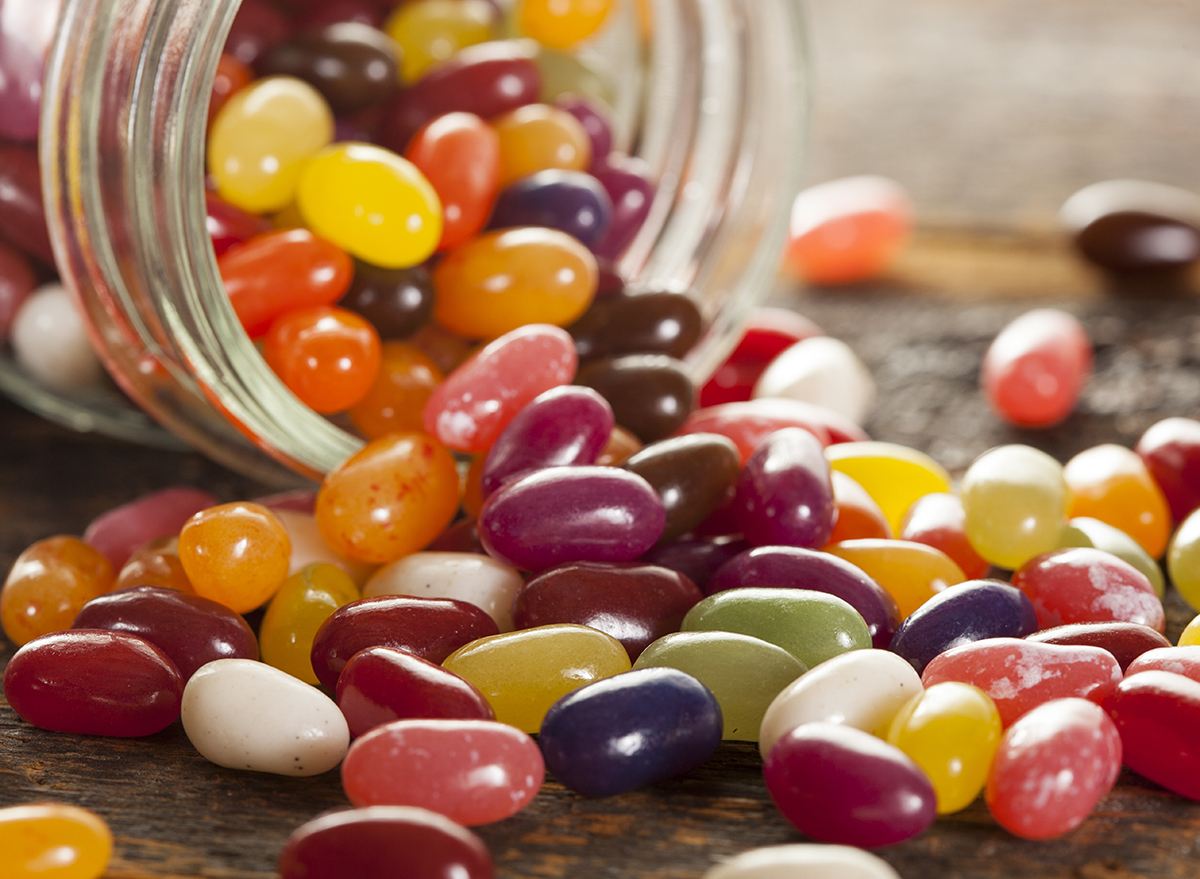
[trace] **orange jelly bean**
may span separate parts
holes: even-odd
[[[923,544],[902,540],[861,539],[846,541],[824,547],[826,551],[859,567],[875,580],[896,600],[902,621],[929,599],[951,586],[965,581],[966,577],[954,561],[938,549]]]
[[[592,35],[601,27],[614,4],[613,0],[522,0],[519,7],[518,18],[521,32],[546,46],[557,49],[567,49]]]
[[[529,104],[507,113],[493,121],[500,145],[500,185],[505,186],[523,176],[551,168],[585,171],[589,168],[592,158],[591,141],[579,120],[565,110],[543,104]]]
[[[540,323],[567,326],[584,313],[596,292],[599,275],[595,257],[577,239],[558,230],[539,227],[521,227],[486,233],[448,253],[432,273],[437,296],[433,317],[442,327],[470,338],[494,338],[526,324]]]
[[[105,873],[112,852],[113,840],[111,832],[104,820],[89,810],[62,803],[36,803],[0,809],[0,874],[6,879],[97,879]]]
[[[433,390],[444,379],[444,374],[427,354],[409,342],[389,341],[382,344],[381,363],[373,383],[365,396],[348,410],[348,414],[355,426],[367,437],[373,439],[392,432],[422,430],[422,414],[424,406]]]
[[[288,311],[274,322],[264,338],[263,355],[268,365],[300,400],[318,413],[329,414],[345,410],[357,403],[370,391],[379,372],[381,360],[381,343],[375,328],[362,317],[345,309],[325,306]]]
[[[1071,493],[1067,514],[1069,518],[1088,517],[1100,520],[1127,533],[1155,559],[1160,558],[1166,549],[1172,526],[1171,514],[1164,495],[1140,456],[1132,450],[1116,444],[1102,444],[1079,453],[1064,465],[1063,474]]]
[[[375,439],[328,474],[318,494],[315,509],[318,526],[327,543],[339,554],[357,561],[384,564],[421,549],[439,535],[451,521],[459,505],[459,477],[452,455],[429,435],[417,432],[402,432]]]
[[[6,635],[15,645],[20,646],[39,636],[68,629],[80,609],[89,601],[111,590],[115,577],[111,564],[103,554],[76,537],[63,535],[38,540],[18,556],[0,593],[0,622]]]
[[[876,538],[891,539],[895,536],[887,519],[879,505],[858,482],[840,471],[831,471],[831,480],[837,512],[836,522],[828,543],[836,543],[846,540]]]
[[[197,594],[218,602],[239,613],[245,613],[261,606],[282,586],[288,574],[291,545],[287,530],[277,517],[266,507],[250,502],[236,502],[212,507],[197,514],[184,525],[179,537],[179,556],[184,569]]]
[[[618,466],[643,448],[643,444],[633,433],[619,425],[615,425],[606,444],[599,454],[595,463],[601,466]]]
[[[162,587],[193,595],[194,591],[178,556],[178,536],[171,536],[151,541],[132,555],[118,573],[114,590],[146,585]]]

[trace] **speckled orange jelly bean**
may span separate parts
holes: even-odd
[[[109,591],[113,586],[115,575],[107,557],[75,536],[53,536],[36,542],[18,556],[0,593],[0,621],[6,636],[19,647],[36,637],[69,628],[77,612],[90,600]]]
[[[250,502],[235,502],[212,507],[198,513],[184,525],[179,538],[179,556],[185,571],[197,594],[218,602],[240,613],[245,613],[262,605],[282,586],[288,574],[291,545],[286,528],[268,508]]]

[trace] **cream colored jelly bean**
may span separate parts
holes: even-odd
[[[276,516],[283,524],[288,533],[291,543],[288,575],[293,576],[311,564],[320,563],[332,564],[340,568],[361,587],[375,571],[378,566],[348,559],[332,549],[321,534],[314,515],[293,510],[272,509]]]
[[[717,865],[703,874],[702,879],[900,879],[899,875],[886,861],[861,849],[849,846],[805,843],[763,847],[747,851]]]
[[[500,632],[511,632],[514,628],[512,608],[517,592],[525,581],[516,569],[490,557],[475,553],[425,551],[414,553],[379,569],[364,586],[364,598],[391,594],[458,599],[479,607],[494,619]]]
[[[827,407],[845,416],[856,424],[862,425],[875,401],[876,386],[869,369],[846,343],[829,336],[815,336],[798,342],[785,350],[769,363],[753,388],[753,397],[788,397]]]

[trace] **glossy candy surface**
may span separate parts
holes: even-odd
[[[844,540],[877,538],[890,539],[896,536],[878,504],[859,483],[840,471],[832,470],[830,474],[837,514],[833,531],[830,536],[829,543],[836,543]]]
[[[593,165],[591,171],[605,188],[613,205],[613,217],[607,233],[592,245],[593,252],[600,258],[618,259],[638,234],[653,205],[656,186],[650,178],[650,169],[642,160],[613,152]]]
[[[1062,548],[1077,546],[1091,546],[1111,553],[1132,565],[1147,577],[1160,599],[1165,595],[1165,583],[1162,568],[1136,540],[1124,531],[1105,522],[1089,517],[1072,517],[1060,538]]]
[[[54,265],[54,256],[47,231],[45,211],[41,191],[39,166],[36,151],[32,146],[12,144],[0,147],[0,235],[21,250],[48,265]]]
[[[806,879],[899,879],[899,874],[883,859],[855,847],[808,843],[795,843],[761,847],[745,851],[716,865],[703,874],[702,879],[785,879],[792,876],[802,876]]]
[[[248,612],[265,603],[282,585],[287,576],[290,542],[286,529],[270,510],[260,505],[247,502],[234,502],[208,508],[189,519],[180,532],[179,547],[180,560],[196,593],[225,605],[238,613]]]
[[[1123,762],[1130,769],[1174,792],[1194,800],[1200,800],[1200,750],[1195,733],[1200,717],[1200,682],[1169,671],[1149,670],[1132,675],[1120,682],[1102,705],[1119,730],[1123,747]]]
[[[1200,422],[1190,418],[1170,417],[1155,423],[1144,432],[1135,446],[1135,450],[1142,459],[1168,502],[1175,522],[1179,523],[1200,505]]]
[[[267,364],[283,382],[303,403],[319,413],[330,414],[345,410],[361,401],[374,384],[381,365],[381,343],[373,326],[355,313],[335,307],[319,306],[311,308],[290,310],[272,323],[263,340],[263,357]]]
[[[37,540],[16,558],[0,593],[0,621],[7,636],[15,645],[20,646],[39,636],[67,629],[78,612],[86,603],[110,590],[113,586],[114,576],[111,564],[102,553],[73,536],[62,535]]]
[[[664,355],[646,354],[630,354],[617,357],[590,361],[582,365],[576,378],[578,384],[589,386],[598,391],[613,407],[616,422],[647,443],[661,439],[671,434],[681,426],[694,407],[695,391],[689,370],[684,362]]]
[[[127,503],[111,509],[92,520],[86,527],[82,536],[83,541],[101,551],[116,570],[122,568],[133,553],[154,539],[175,535],[192,515],[218,503],[217,498],[208,491],[187,486],[174,486],[148,493]]]
[[[272,48],[256,65],[261,76],[289,75],[306,81],[320,92],[336,115],[351,114],[386,100],[395,89],[397,82],[397,53],[395,45],[376,29],[358,22],[338,22],[322,28],[305,28]]]
[[[591,163],[591,141],[583,127],[575,117],[566,111],[550,105],[535,103],[519,107],[491,121],[500,140],[500,184],[505,187],[522,177],[551,169],[585,171]]]
[[[399,4],[387,18],[384,27],[389,36],[397,41],[402,62],[400,74],[403,82],[410,83],[417,79],[431,66],[453,57],[454,53],[464,47],[482,42],[489,38],[497,8],[485,0],[423,0],[418,3]]]
[[[1200,198],[1184,188],[1138,179],[1113,179],[1093,183],[1074,193],[1061,207],[1060,219],[1082,257],[1102,268],[1119,273],[1160,272],[1185,267],[1200,256],[1200,229],[1195,218],[1200,215]]]
[[[840,443],[826,449],[826,456],[832,469],[845,473],[861,485],[879,505],[895,533],[899,532],[904,515],[913,503],[926,494],[951,491],[951,480],[949,474],[941,464],[926,454],[899,444],[871,441]]]
[[[730,440],[715,434],[699,433],[664,439],[650,445],[633,455],[622,464],[624,468],[644,478],[662,499],[666,513],[666,523],[659,542],[667,542],[692,531],[723,501],[727,500],[740,470],[740,459],[736,448]]]
[[[876,389],[870,370],[846,343],[829,336],[816,336],[798,342],[781,353],[769,363],[759,377],[753,389],[753,397],[782,397],[798,399],[832,409],[856,424],[863,423],[875,401]]]
[[[41,802],[0,809],[0,848],[5,854],[5,879],[98,879],[104,874],[112,853],[113,840],[111,831],[102,818],[92,811],[64,803]]]
[[[605,295],[598,295],[585,314],[567,328],[575,340],[581,360],[638,353],[656,353],[678,358],[683,358],[700,337],[704,324],[703,318],[694,300],[686,293],[650,290],[635,292],[620,291]]]
[[[309,684],[318,684],[311,662],[312,643],[319,628],[336,609],[360,598],[358,586],[350,576],[338,567],[327,563],[314,563],[291,575],[271,600],[263,617],[259,638],[263,661]]]
[[[461,600],[477,606],[491,616],[501,632],[513,630],[513,600],[525,581],[517,570],[488,556],[470,552],[441,552],[423,551],[408,555],[377,570],[365,584],[363,597],[386,595],[408,595],[427,598],[447,598]]]
[[[967,578],[976,579],[984,577],[991,565],[972,548],[966,534],[966,520],[961,500],[957,495],[947,492],[932,492],[917,499],[910,505],[901,522],[897,538],[925,544],[941,550],[958,564]]]
[[[361,585],[376,569],[374,565],[350,560],[338,554],[330,547],[321,534],[315,517],[312,512],[315,494],[309,494],[303,510],[276,506],[270,507],[288,532],[291,545],[289,560],[289,576],[297,574],[310,564],[325,563],[338,568],[345,573],[357,584]],[[265,504],[274,502],[268,499],[259,499]]]
[[[70,395],[95,389],[101,381],[103,369],[88,337],[82,314],[74,299],[61,284],[52,281],[41,285],[30,292],[13,318],[9,338],[13,357],[21,369],[38,383],[53,390]]]
[[[747,461],[738,478],[734,503],[734,515],[746,540],[755,545],[789,545],[816,549],[826,544],[832,531],[836,514],[829,469],[820,443],[810,432],[797,428],[784,428],[772,434],[760,444]]]
[[[118,573],[113,589],[122,589],[139,586],[158,586],[194,595],[194,591],[178,557],[178,536],[152,541],[133,554]]]
[[[381,344],[379,369],[372,384],[363,397],[349,408],[348,415],[356,427],[370,439],[378,439],[388,433],[423,430],[422,412],[434,390],[444,377],[442,372],[427,355],[414,345],[398,341],[386,341]]]
[[[722,564],[750,548],[745,542],[739,539],[729,539],[721,537],[713,539],[692,536],[665,543],[660,543],[643,555],[642,560],[674,570],[685,575],[702,590],[707,590],[712,577]]]
[[[27,258],[18,250],[0,241],[0,340],[7,340],[14,317],[24,301],[37,284],[37,279]]]
[[[353,271],[353,279],[344,296],[337,303],[339,307],[358,313],[370,322],[383,340],[396,340],[411,336],[429,320],[432,310],[434,293],[428,269],[423,265],[394,269],[383,268],[361,261],[355,261]]]
[[[1040,627],[1045,628],[1071,623],[1114,621],[1138,623],[1162,632],[1165,627],[1165,614],[1161,602],[1147,578],[1133,566],[1104,551],[1088,547],[1052,551],[1032,558],[1013,574],[1012,584],[1028,595],[1037,613]]]
[[[966,579],[961,570],[948,556],[933,547],[902,540],[861,539],[825,546],[826,551],[860,568],[890,594],[897,606],[900,620],[904,620],[917,609],[937,594]]]
[[[1165,499],[1151,473],[1137,453],[1123,446],[1107,443],[1084,450],[1070,459],[1064,467],[1063,473],[1071,493],[1068,515],[1072,517],[1091,517],[1110,524],[1132,536],[1152,558],[1159,558],[1166,548],[1172,525],[1171,514]]]
[[[525,226],[540,226],[559,230],[575,238],[585,245],[590,245],[606,232],[611,222],[612,206],[607,192],[595,178],[583,171],[549,169],[519,177],[499,192],[488,225],[494,229]]]
[[[1145,653],[1169,647],[1170,643],[1159,631],[1140,624],[1125,622],[1093,622],[1068,624],[1040,630],[1033,634],[1026,636],[1027,640],[1041,643],[1065,645],[1088,645],[1102,648],[1112,654],[1124,672]]]
[[[1172,584],[1193,608],[1200,608],[1200,513],[1193,511],[1176,529],[1169,544],[1166,557],[1167,570]]]
[[[1130,662],[1125,670],[1127,677],[1142,671],[1154,669],[1171,672],[1200,681],[1200,645],[1192,644],[1171,647],[1170,644],[1148,650],[1140,654]]]
[[[748,318],[737,346],[702,388],[700,394],[700,405],[705,407],[728,402],[749,400],[758,377],[774,357],[798,341],[821,334],[820,328],[809,319],[790,309],[765,306],[754,309]]]

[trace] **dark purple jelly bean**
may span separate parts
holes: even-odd
[[[665,513],[661,499],[644,479],[626,471],[604,466],[570,466],[545,469],[508,483],[490,496],[485,502],[478,518],[480,539],[489,554],[522,570],[538,571],[575,561],[634,561],[656,542],[665,524]]]
[[[422,808],[399,806],[372,806],[332,812],[317,817],[293,831],[280,854],[277,866],[280,879],[394,879],[399,875],[411,879],[494,879],[494,868],[491,855],[485,843],[473,832],[441,815]]]
[[[1153,628],[1136,623],[1108,621],[1068,624],[1039,631],[1026,636],[1026,640],[1059,645],[1082,645],[1098,647],[1112,653],[1123,673],[1134,660],[1149,650],[1173,646],[1164,636]]]
[[[475,519],[465,518],[454,523],[426,547],[426,551],[453,552],[464,552],[482,554],[487,554],[479,539],[477,523]]]
[[[674,668],[656,667],[637,669],[589,684],[562,697],[548,710],[541,725],[538,740],[548,769],[566,786],[585,796],[605,798],[687,773],[706,762],[720,744],[723,732],[722,712],[714,695],[698,679]]]
[[[475,639],[499,633],[495,621],[477,606],[456,599],[389,595],[361,599],[338,608],[322,625],[315,636],[311,654],[312,667],[320,683],[332,692],[336,691],[339,676],[351,658],[362,649],[379,646],[403,650],[435,663],[440,663],[458,648]]]
[[[668,543],[660,543],[643,555],[642,561],[669,568],[685,575],[703,591],[707,592],[708,583],[715,572],[726,562],[751,547],[740,539],[693,537],[684,537]]]
[[[370,647],[356,653],[345,666],[337,681],[336,700],[346,719],[352,736],[360,736],[375,727],[395,720],[415,718],[494,719],[494,711],[484,696],[469,682],[436,664],[407,652],[387,647]]]
[[[631,292],[597,298],[581,318],[566,328],[575,341],[578,354],[581,360],[637,353],[660,354],[681,358],[693,347],[702,334],[704,323],[699,309],[691,296],[681,292],[651,291]]]
[[[550,624],[572,623],[584,625],[606,632],[621,642],[633,661],[652,642],[662,636],[679,630],[684,616],[704,595],[685,575],[668,568],[645,563],[617,563],[575,562],[551,569],[529,580],[518,592],[513,609],[514,624],[519,630]]]
[[[747,587],[780,587],[805,589],[824,592],[843,599],[857,610],[867,624],[874,648],[887,648],[899,623],[899,612],[895,599],[864,571],[849,562],[821,551],[789,546],[767,546],[754,548],[736,555],[718,569],[708,582],[705,592],[710,595],[727,589]]]
[[[241,615],[210,599],[158,586],[136,586],[102,595],[88,602],[78,613],[72,625],[72,629],[102,629],[135,635],[157,646],[175,663],[185,683],[203,664],[218,659],[230,658],[259,659],[258,642],[253,630]]]
[[[250,66],[254,66],[257,60],[275,46],[289,37],[293,28],[288,18],[271,4],[262,0],[242,0],[226,40],[224,51]]]
[[[424,265],[395,269],[387,269],[356,260],[353,281],[338,305],[362,316],[370,322],[383,340],[402,339],[413,334],[428,322],[432,314],[434,302],[434,291],[429,271]]]
[[[503,484],[517,476],[548,467],[593,464],[609,440],[614,424],[613,412],[607,401],[595,390],[578,386],[561,386],[545,392],[526,405],[508,424],[487,453],[481,476],[481,490],[485,499]]]
[[[668,436],[683,424],[695,406],[696,391],[686,365],[681,360],[661,355],[636,354],[593,361],[581,367],[576,377],[576,383],[593,388],[603,396],[612,407],[617,424],[629,430],[646,444]]]
[[[733,511],[740,531],[748,542],[756,546],[783,545],[816,548],[824,546],[832,533],[837,513],[830,473],[821,442],[811,433],[801,428],[784,428],[769,435],[755,450],[745,464],[738,481]]]
[[[289,75],[308,82],[324,96],[335,114],[350,114],[384,102],[395,91],[398,81],[396,43],[375,27],[357,22],[340,22],[315,30],[305,30],[276,45],[259,60],[257,67],[260,75]]]
[[[592,172],[608,192],[613,205],[613,218],[607,234],[592,246],[593,251],[598,257],[617,260],[634,239],[648,216],[653,202],[655,188],[649,177],[649,168],[640,160],[622,155],[612,154],[599,164],[593,166]]]
[[[36,147],[9,145],[0,147],[0,235],[25,253],[49,265],[54,265],[54,257],[47,230]]]
[[[669,542],[689,532],[702,522],[724,501],[730,496],[741,467],[740,455],[735,444],[726,437],[716,434],[696,433],[662,440],[645,447],[625,461],[622,467],[644,478],[662,498],[666,514],[666,524],[659,542]]]
[[[936,818],[936,796],[931,782],[923,770],[898,748],[864,731],[840,724],[813,722],[804,724],[782,737],[771,750],[764,763],[763,772],[769,794],[784,816],[803,834],[817,841],[871,848],[902,842],[926,830]]]
[[[599,167],[612,150],[613,139],[611,122],[607,113],[596,104],[576,94],[566,94],[555,99],[554,106],[567,111],[579,121],[588,135],[592,148],[592,167]]]
[[[558,169],[547,169],[520,178],[500,191],[496,199],[488,225],[489,230],[523,226],[539,226],[557,229],[571,235],[585,245],[591,245],[606,232],[612,220],[612,204],[607,192],[596,178],[584,172]]]
[[[1063,207],[1061,216],[1082,256],[1096,265],[1115,272],[1126,273],[1180,269],[1200,259],[1200,197],[1188,190],[1153,182],[1128,179],[1119,179],[1092,184],[1072,196]]]
[[[18,716],[37,727],[58,732],[125,737],[147,736],[162,730],[179,717],[184,682],[177,668],[162,650],[137,636],[103,630],[73,630],[48,634],[29,641],[14,654],[4,673],[4,696]]]
[[[888,648],[911,663],[919,674],[935,656],[955,647],[987,638],[1005,637],[1021,638],[1038,631],[1038,622],[1036,612],[1029,598],[1020,590],[1002,581],[981,579],[954,585],[931,598],[904,620],[896,631]]]
[[[401,154],[416,131],[433,118],[454,111],[464,111],[488,119],[538,100],[541,87],[541,77],[528,45],[513,41],[494,41],[466,47],[449,60],[432,68],[419,80],[399,93],[385,111],[381,132],[381,145]]]

